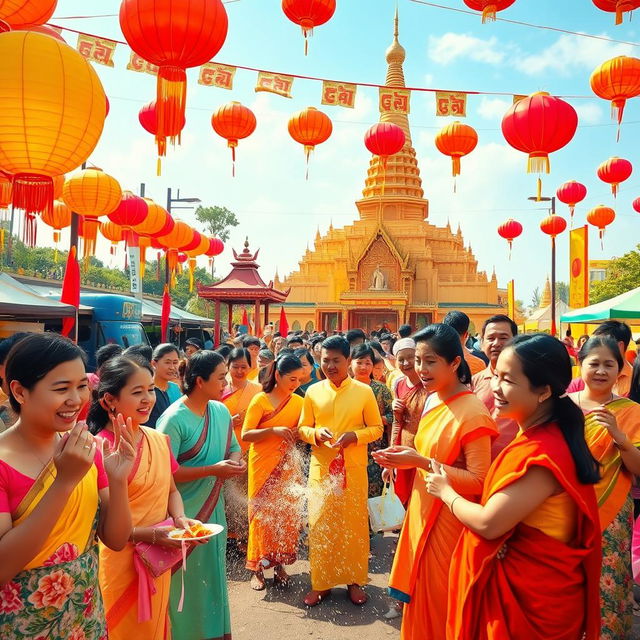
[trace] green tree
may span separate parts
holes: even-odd
[[[569,285],[565,282],[556,282],[556,299],[563,302],[567,304],[569,303]]]
[[[198,221],[205,226],[208,234],[219,238],[224,242],[228,241],[230,234],[230,227],[234,227],[238,226],[239,222],[235,214],[225,207],[205,207],[199,206],[195,211],[195,216]]]
[[[536,287],[533,292],[532,294],[531,303],[531,308],[536,309],[540,306],[541,296],[539,287]]]
[[[606,277],[603,281],[594,282],[591,287],[590,294],[590,299],[591,303],[595,303],[603,301],[624,293],[640,286],[640,244],[635,249],[618,258],[611,260],[607,269]]]

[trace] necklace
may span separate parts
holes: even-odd
[[[578,402],[578,406],[580,406],[580,408],[583,408],[582,403],[581,391],[578,391],[578,397],[577,395]],[[614,400],[614,394],[612,391],[609,399],[604,403],[598,403],[604,405]]]

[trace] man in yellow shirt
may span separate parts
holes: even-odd
[[[350,600],[358,606],[367,602],[367,596],[361,585],[368,583],[369,534],[367,505],[368,486],[367,473],[367,444],[379,439],[383,433],[382,421],[372,388],[349,378],[350,353],[349,344],[343,336],[332,336],[322,343],[321,366],[326,379],[310,387],[306,394],[299,424],[299,438],[313,447],[309,475],[309,552],[312,589],[303,600],[307,606],[315,606],[329,596],[331,588],[346,583]]]

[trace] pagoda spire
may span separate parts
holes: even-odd
[[[406,210],[406,217],[426,218],[426,203],[415,151],[413,147],[408,115],[401,113],[381,113],[380,122],[394,124],[402,128],[405,134],[405,145],[399,153],[388,158],[385,171],[379,157],[375,156],[371,159],[363,194],[364,198],[358,204],[362,217],[372,217],[375,212],[364,205],[368,199],[379,199],[383,193],[383,199],[401,197],[405,200],[413,200],[412,206]],[[399,16],[397,6],[394,17],[393,41],[386,51],[387,72],[384,86],[401,89],[406,87],[403,66],[406,59],[406,51],[399,41]]]

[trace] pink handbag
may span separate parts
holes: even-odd
[[[160,576],[177,564],[182,561],[182,552],[181,548],[173,548],[145,542],[139,542],[135,544],[135,552],[136,554],[155,579]],[[153,526],[158,527],[175,526],[172,517],[166,520]]]

